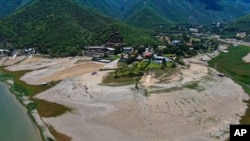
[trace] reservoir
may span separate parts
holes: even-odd
[[[0,82],[0,141],[41,141],[38,131],[32,122],[31,118],[28,115],[26,110],[19,102],[15,97],[14,95],[9,92],[8,87],[5,83]]]

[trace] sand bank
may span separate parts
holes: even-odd
[[[55,80],[60,76],[76,71],[76,75],[71,75],[67,77],[61,77],[62,81],[54,87],[36,96],[43,99],[65,105],[74,109],[73,111],[62,116],[51,118],[42,118],[46,123],[51,125],[58,131],[72,137],[72,141],[95,141],[99,140],[106,141],[178,141],[193,141],[197,140],[202,141],[212,141],[216,138],[222,141],[229,136],[228,131],[229,125],[239,123],[240,116],[244,114],[247,107],[243,100],[248,98],[248,96],[239,85],[235,84],[231,79],[224,77],[218,77],[216,70],[208,68],[206,62],[201,61],[201,56],[184,61],[190,64],[190,68],[182,68],[172,76],[166,78],[164,83],[151,76],[147,76],[143,77],[139,86],[139,90],[135,89],[135,85],[116,87],[111,87],[100,85],[102,78],[109,72],[103,71],[98,71],[100,63],[93,66],[84,61],[79,65],[76,60],[67,59],[48,62],[43,65],[47,68],[38,69],[26,74],[22,79],[27,82],[37,84],[48,79]],[[91,71],[96,71],[97,75],[91,75]],[[145,92],[151,93],[148,97],[144,96]],[[15,69],[14,65],[8,69]],[[26,68],[21,62],[19,65]],[[80,68],[83,73],[78,73]],[[85,63],[87,67],[82,67]],[[34,63],[35,67],[38,64]]]

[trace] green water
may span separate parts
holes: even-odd
[[[8,86],[0,81],[0,141],[40,141],[40,137],[37,131],[27,113],[26,110],[16,99],[8,90]]]

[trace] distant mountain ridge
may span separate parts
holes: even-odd
[[[84,5],[87,5],[100,11],[110,16],[115,17],[124,21],[128,20],[129,17],[131,21],[131,16],[135,15],[137,11],[138,11],[146,5],[147,5],[153,9],[157,15],[164,17],[167,21],[172,20],[170,21],[177,23],[208,23],[226,21],[230,21],[245,15],[250,11],[250,5],[249,0],[132,0],[120,0],[118,6],[116,0],[76,0]]]
[[[226,21],[230,21],[245,15],[250,12],[250,4],[249,0],[72,0],[82,5],[93,8],[111,17],[119,19],[123,21],[130,21],[134,19],[130,18],[147,5],[154,12],[156,17],[163,17],[167,21],[171,21],[177,23],[200,23],[204,24],[208,23]],[[20,6],[35,0],[0,0],[0,17],[6,16],[16,10]]]

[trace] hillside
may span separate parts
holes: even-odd
[[[242,10],[237,6],[227,0],[214,1],[198,0],[163,0],[155,2],[155,0],[145,0],[145,3],[149,5],[156,11],[165,17],[177,23],[203,23],[203,24],[227,20],[230,20],[240,16],[244,15],[244,11]]]
[[[246,0],[132,0],[99,0],[75,0],[82,4],[89,6],[98,10],[108,15],[119,19],[125,21],[129,20],[131,16],[135,15],[140,9],[143,9],[144,5],[150,6],[157,14],[162,16],[167,20],[173,21],[177,23],[203,23],[203,24],[215,22],[228,21],[238,18],[244,15],[250,11],[250,3]]]
[[[167,20],[158,14],[152,9],[148,6],[144,6],[144,7],[140,9],[135,13],[128,18],[125,22],[131,25],[132,25],[136,26],[150,29],[154,29],[158,27],[164,25],[169,26],[174,23],[171,23],[173,22]]]
[[[106,15],[120,19],[123,19],[124,17],[124,16],[131,7],[136,1],[137,0],[74,0],[77,2],[85,6],[86,6],[97,9],[98,10],[101,12],[106,14]]]
[[[246,32],[250,33],[250,26],[249,28],[250,22],[250,14],[246,16],[245,16],[235,20],[235,21],[232,22],[225,26],[224,30],[226,31],[230,31],[234,32],[238,31],[239,32]]]
[[[248,36],[247,36],[243,38],[244,40],[249,42],[250,40],[250,35],[249,37],[250,30],[250,26],[249,28],[250,22],[250,14],[246,16],[245,16],[235,20],[224,26],[223,30],[222,28],[221,37],[224,38],[234,38],[236,37],[236,33],[239,32],[246,32]]]
[[[5,16],[11,13],[17,9],[23,6],[32,1],[33,0],[0,0],[0,18]]]
[[[216,22],[228,21],[233,20],[240,17],[245,15],[250,12],[250,5],[249,0],[177,0],[117,0],[71,0],[77,3],[94,9],[113,18],[116,18],[123,21],[129,21],[133,15],[134,15],[139,11],[146,11],[142,8],[147,4],[155,13],[155,15],[159,15],[165,19],[172,21],[176,23],[200,23],[204,24]],[[11,13],[25,4],[36,0],[0,0],[0,18]],[[145,15],[144,13],[140,15]],[[147,27],[147,25],[144,26]]]
[[[124,39],[124,40],[131,44],[154,42],[153,39],[149,39],[149,34],[129,26],[107,17],[91,9],[82,7],[74,3],[70,0],[36,0],[36,1],[17,11],[13,14],[0,21],[0,42],[5,42],[12,43],[14,47],[21,48],[26,48],[35,47],[41,53],[49,54],[52,56],[67,56],[76,55],[80,53],[84,46],[102,44],[109,40],[109,32],[114,30],[119,32]]]

